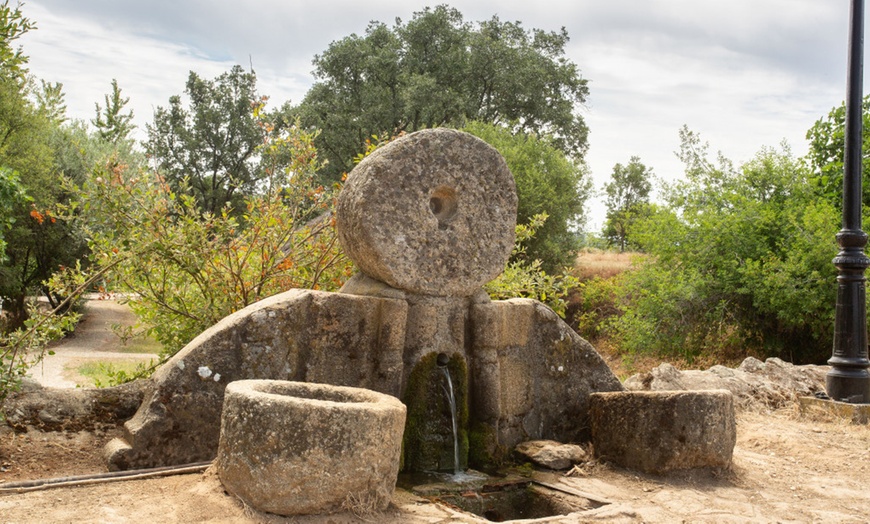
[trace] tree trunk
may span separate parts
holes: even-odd
[[[14,297],[5,297],[2,304],[3,314],[3,319],[2,328],[4,332],[10,332],[23,326],[28,317],[25,294]]]

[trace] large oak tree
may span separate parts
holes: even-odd
[[[168,107],[157,107],[152,124],[147,125],[148,137],[145,148],[159,174],[165,178],[175,191],[192,190],[201,210],[217,215],[227,203],[237,210],[243,209],[244,196],[254,193],[258,183],[265,175],[261,167],[257,148],[263,141],[263,132],[254,113],[262,101],[256,91],[256,75],[245,71],[239,65],[213,80],[203,78],[191,71],[185,89],[186,99],[178,95],[170,97]]]
[[[505,22],[496,17],[483,22],[467,23],[456,9],[442,5],[415,13],[407,23],[397,18],[392,28],[381,22],[371,22],[363,36],[353,34],[335,42],[314,59],[316,82],[298,107],[286,109],[300,115],[304,124],[323,130],[316,143],[318,149],[329,161],[325,174],[334,179],[352,168],[353,159],[364,150],[364,142],[375,134],[395,134],[440,126],[461,127],[470,120],[506,126],[515,131],[550,135],[557,147],[570,156],[581,158],[587,147],[588,128],[577,110],[588,94],[588,87],[577,66],[564,56],[568,38],[567,31],[526,30],[519,22]]]

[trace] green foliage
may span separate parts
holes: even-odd
[[[581,156],[587,148],[587,126],[575,109],[586,100],[588,88],[576,65],[564,57],[568,36],[564,29],[558,32],[524,29],[519,22],[504,22],[496,18],[473,24],[465,22],[460,12],[445,5],[416,12],[407,23],[399,20],[391,27],[379,22],[370,23],[363,36],[354,34],[332,43],[326,51],[314,59],[316,81],[298,108],[286,107],[285,112],[300,114],[304,125],[323,129],[316,146],[329,159],[325,174],[334,180],[352,168],[351,160],[359,153],[365,140],[373,134],[392,135],[440,126],[460,127],[474,120],[512,127],[512,131],[554,136],[554,145],[566,154]]]
[[[652,170],[641,163],[639,157],[632,156],[628,164],[624,166],[618,163],[614,166],[610,181],[605,186],[607,213],[603,234],[611,246],[618,246],[621,252],[630,246],[629,234],[632,224],[638,220],[642,220],[649,212],[649,196],[652,189]]]
[[[697,135],[683,128],[680,155],[686,166],[686,181],[671,186],[666,194],[667,204],[636,225],[633,237],[650,256],[637,270],[626,274],[621,307],[624,313],[612,324],[623,348],[631,352],[651,352],[693,358],[705,352],[774,355],[797,362],[818,362],[829,356],[833,315],[835,271],[829,260],[836,251],[834,236],[837,224],[836,211],[829,201],[817,198],[809,182],[810,173],[785,147],[780,151],[764,149],[737,171],[722,157],[716,166],[707,159],[707,147]]]
[[[66,120],[66,112],[65,93],[62,92],[63,84],[58,82],[52,83],[40,80],[40,89],[35,91],[34,95],[41,113],[51,122],[57,125],[64,123]]]
[[[261,108],[263,102],[256,91],[256,77],[253,72],[247,73],[238,65],[214,80],[204,80],[191,71],[186,86],[187,108],[179,95],[171,96],[168,108],[158,107],[155,112],[153,124],[147,126],[148,138],[145,148],[159,174],[175,192],[190,191],[202,211],[218,215],[228,203],[239,213],[243,212],[245,196],[254,195],[265,176],[259,153],[264,134],[253,109]]]
[[[608,250],[609,243],[607,239],[597,233],[589,231],[584,231],[580,233],[578,244],[580,249],[587,248],[592,249],[596,249],[604,251]]]
[[[23,15],[20,3],[13,9],[7,0],[0,5],[0,79],[5,80],[11,79],[22,80],[27,72],[26,65],[28,58],[23,52],[21,47],[13,48],[14,41],[35,27],[34,23]]]
[[[810,143],[806,159],[812,172],[809,180],[818,193],[839,209],[842,207],[842,198],[844,165],[846,108],[844,103],[832,109],[827,116],[819,119],[807,133],[806,137]],[[862,107],[863,133],[862,141],[864,152],[870,151],[870,94],[863,99]],[[863,204],[865,208],[870,207],[870,157],[865,154],[862,160],[863,166]]]
[[[534,237],[536,232],[547,220],[546,214],[533,216],[528,225],[520,224],[516,226],[517,241],[514,250],[514,260],[508,263],[503,273],[483,287],[492,299],[501,300],[520,297],[536,299],[546,304],[558,314],[564,318],[567,304],[565,299],[569,291],[577,287],[580,283],[574,277],[565,274],[557,275],[552,275],[543,270],[541,266],[541,261],[536,259],[529,261],[523,257],[526,249],[526,243]]]
[[[7,1],[0,5],[0,174],[1,212],[0,225],[0,295],[6,314],[4,330],[11,331],[22,327],[28,316],[26,294],[35,292],[48,277],[61,265],[74,263],[84,244],[77,242],[71,227],[51,214],[53,206],[68,197],[61,187],[59,172],[56,167],[54,136],[65,118],[61,85],[42,82],[40,90],[35,87],[36,81],[26,81],[26,57],[20,47],[13,49],[13,42],[36,26],[20,12],[20,5],[13,10]],[[47,293],[55,306],[54,297]]]
[[[15,221],[14,210],[28,201],[25,189],[21,184],[17,172],[7,168],[0,167],[0,263],[6,260],[5,250],[6,246],[5,235],[6,231],[11,228]]]
[[[18,172],[18,179],[29,199],[15,201],[9,215],[15,222],[4,233],[5,257],[0,264],[0,293],[6,314],[4,330],[13,330],[22,326],[28,315],[25,296],[43,291],[55,306],[61,298],[51,295],[42,284],[59,267],[72,264],[83,255],[86,245],[72,225],[58,218],[52,209],[58,204],[67,202],[71,195],[63,187],[63,172],[59,169],[58,152],[58,139],[61,135],[63,99],[59,84],[44,85],[41,93],[34,92],[33,83],[0,75],[0,168]],[[33,98],[41,102],[34,105]]]
[[[238,217],[225,208],[216,214],[203,212],[182,182],[179,193],[157,174],[129,169],[116,163],[94,173],[82,189],[81,219],[86,220],[96,267],[116,266],[109,275],[107,286],[130,297],[130,306],[162,346],[166,355],[174,354],[194,337],[224,317],[256,301],[291,288],[337,289],[351,273],[349,262],[339,251],[331,218],[334,191],[318,186],[313,178],[318,165],[316,152],[312,144],[315,135],[294,124],[277,133],[260,111],[256,111],[260,142],[258,150],[272,185],[265,195],[248,197]]]
[[[585,280],[574,290],[577,294],[578,310],[574,316],[579,334],[588,340],[593,341],[607,335],[609,326],[621,312],[618,306],[623,289],[623,276],[621,274],[608,278],[596,276],[589,280]]]
[[[133,363],[135,362],[116,363],[110,362],[89,362],[82,365],[78,368],[78,373],[92,380],[94,387],[101,388],[112,387],[137,380],[151,375],[154,370],[162,361],[156,363],[152,360],[146,363],[144,362]]]
[[[101,107],[99,103],[95,103],[96,117],[91,122],[96,127],[101,138],[107,142],[116,145],[124,141],[129,140],[129,136],[135,127],[132,122],[134,116],[132,110],[127,113],[122,113],[124,106],[130,101],[129,97],[123,98],[116,79],[112,79],[112,93],[104,96],[105,107]]]
[[[539,137],[534,134],[514,133],[508,127],[478,122],[471,122],[462,129],[490,144],[501,153],[514,176],[518,197],[517,223],[530,222],[535,215],[546,214],[548,218],[543,224],[537,226],[534,237],[526,240],[524,255],[528,260],[540,260],[543,268],[550,273],[559,272],[566,266],[572,265],[578,249],[578,236],[572,229],[584,222],[584,205],[591,193],[591,180],[584,167],[566,157],[553,143],[549,137]]]

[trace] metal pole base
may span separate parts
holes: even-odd
[[[870,374],[867,369],[854,369],[837,367],[830,370],[826,376],[826,390],[829,397],[834,400],[842,402],[860,404],[870,404]]]

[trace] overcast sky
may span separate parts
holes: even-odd
[[[557,30],[564,25],[571,39],[566,52],[590,82],[590,95],[582,113],[591,131],[587,160],[598,190],[606,182],[616,162],[626,163],[635,154],[661,178],[671,180],[683,173],[674,153],[679,146],[678,129],[684,124],[738,164],[749,159],[763,146],[775,146],[785,139],[799,156],[806,152],[805,132],[815,121],[844,99],[849,0],[536,0],[459,0],[448,3],[473,22],[499,16],[502,20],[521,21],[524,27]],[[414,12],[434,3],[414,0],[318,1],[280,0],[148,0],[26,0],[23,10],[39,27],[21,39],[33,73],[44,80],[63,83],[70,117],[93,119],[95,102],[102,102],[114,77],[130,102],[140,131],[151,121],[154,108],[167,104],[169,96],[182,93],[189,70],[211,79],[236,64],[255,67],[260,92],[270,96],[273,107],[289,100],[298,103],[313,82],[311,59],[331,42],[353,33],[362,34],[371,19],[392,24],[396,17],[408,20]],[[588,205],[593,224],[599,226],[604,216],[603,197]]]

